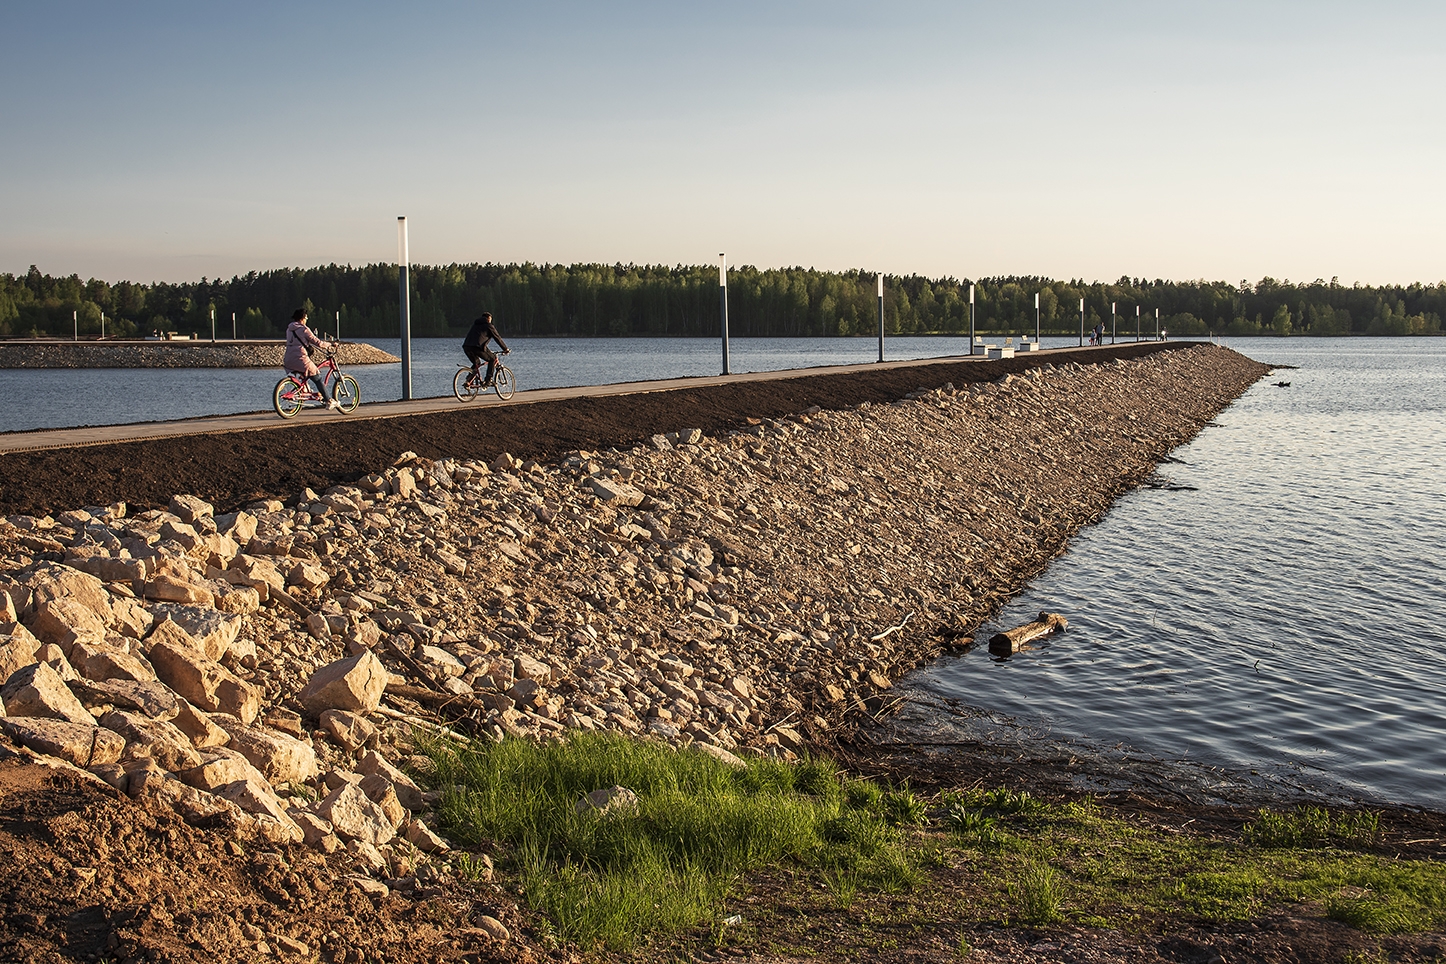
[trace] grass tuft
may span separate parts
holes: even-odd
[[[1055,870],[1047,864],[1037,860],[1030,860],[1025,863],[1015,878],[1010,889],[1023,922],[1035,925],[1045,925],[1057,922],[1062,919],[1063,896],[1059,877]]]
[[[1315,848],[1342,845],[1354,847],[1372,847],[1378,843],[1380,834],[1379,815],[1368,810],[1332,811],[1323,807],[1303,806],[1287,812],[1259,809],[1256,818],[1242,829],[1242,839],[1249,845],[1267,848]]]

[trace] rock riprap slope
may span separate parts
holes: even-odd
[[[85,771],[133,797],[172,807],[192,822],[228,822],[245,832],[351,854],[359,872],[397,881],[447,850],[426,820],[432,797],[407,775],[425,767],[411,740],[416,731],[551,737],[576,729],[617,731],[699,746],[720,757],[751,752],[788,756],[865,716],[887,710],[892,681],[989,615],[1173,448],[1188,440],[1267,369],[1223,348],[1204,346],[1104,364],[1047,366],[958,392],[948,387],[884,405],[801,413],[720,437],[675,432],[629,451],[575,452],[554,465],[500,457],[489,463],[403,456],[391,469],[347,485],[221,514],[195,496],[177,495],[168,508],[129,515],[122,504],[0,521],[0,730],[19,753]]]

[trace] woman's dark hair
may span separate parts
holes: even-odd
[[[293,312],[292,319],[294,321],[298,321],[309,316],[306,310],[302,308],[298,308]]]

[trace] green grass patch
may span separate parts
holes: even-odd
[[[1369,811],[1331,811],[1323,807],[1303,806],[1287,812],[1260,809],[1256,819],[1246,825],[1241,835],[1244,841],[1254,846],[1278,848],[1312,848],[1342,845],[1363,848],[1375,846],[1379,840],[1380,828],[1378,815]]]
[[[579,733],[564,741],[541,745],[521,740],[434,745],[428,749],[436,767],[435,782],[446,789],[440,809],[446,831],[470,845],[496,844],[531,906],[548,917],[558,935],[581,946],[625,950],[647,936],[672,934],[721,917],[723,904],[746,872],[789,861],[813,871],[842,904],[851,903],[862,888],[893,892],[911,887],[921,878],[896,827],[924,820],[925,805],[907,791],[843,781],[830,762],[813,760],[794,765],[763,759],[734,768],[700,753],[612,735]],[[606,814],[576,805],[587,793],[617,785],[637,794],[637,807]]]

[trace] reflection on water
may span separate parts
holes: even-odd
[[[1068,616],[1070,629],[1006,660],[991,660],[983,647],[943,659],[912,677],[909,685],[936,697],[950,697],[1035,733],[1103,746],[1123,745],[1161,757],[1245,770],[1264,769],[1308,782],[1322,776],[1366,797],[1440,807],[1446,799],[1446,728],[1440,694],[1446,686],[1446,635],[1441,602],[1446,585],[1436,543],[1446,521],[1446,343],[1435,341],[1261,341],[1231,343],[1262,362],[1300,366],[1299,370],[1260,382],[1193,442],[1174,453],[1181,461],[1160,468],[1177,487],[1144,488],[1127,495],[978,637],[1050,610]]]

